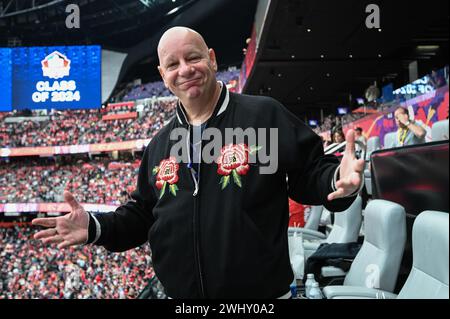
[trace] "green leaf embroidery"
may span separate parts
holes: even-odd
[[[236,171],[235,169],[232,170],[233,178],[234,182],[240,187],[242,187],[242,185],[240,177]]]
[[[251,145],[253,146],[250,146],[250,149],[249,154],[252,155],[262,149],[262,146],[255,145]]]
[[[172,196],[176,196],[176,192],[178,189],[175,183],[174,185],[170,185],[169,188],[170,192],[174,195]]]
[[[155,166],[152,171],[152,174],[155,175],[159,172],[159,167],[157,166]]]
[[[230,176],[228,175],[226,176],[222,176],[220,183],[222,184],[222,188],[221,188],[222,190],[229,184],[230,180]]]
[[[160,193],[159,199],[161,199],[165,192],[167,182],[164,182],[163,186]]]

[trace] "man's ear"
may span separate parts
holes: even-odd
[[[215,72],[216,71],[217,73],[217,62],[215,52],[212,48],[208,50],[209,56],[212,66]]]
[[[168,87],[165,80],[164,73],[163,69],[159,66],[157,68],[163,81],[166,88],[168,88]]]

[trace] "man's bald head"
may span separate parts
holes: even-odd
[[[187,27],[176,26],[178,27],[173,27],[164,32],[159,41],[157,50],[158,54],[159,61],[161,62],[162,57],[166,50],[167,45],[173,42],[177,43],[179,40],[187,38],[202,50],[208,51],[208,47],[205,42],[203,37],[196,31]]]
[[[165,32],[160,39],[158,46],[158,52],[159,64],[158,69],[166,87],[185,104],[195,100],[203,99],[203,103],[211,99],[217,91],[220,92],[220,86],[217,82],[215,75],[217,71],[217,63],[214,50],[208,48],[202,36],[197,32],[186,27],[173,27]]]

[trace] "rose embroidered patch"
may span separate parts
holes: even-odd
[[[178,190],[177,184],[179,178],[178,175],[179,165],[176,161],[175,157],[172,156],[167,159],[161,160],[159,166],[155,166],[152,171],[154,176],[156,173],[156,181],[155,186],[160,190],[160,194],[159,198],[162,198],[166,190],[167,184],[169,184],[169,190],[175,197]]]
[[[222,176],[220,182],[222,190],[227,187],[230,182],[230,174],[233,178],[234,183],[241,187],[242,187],[241,176],[246,175],[250,167],[248,163],[248,156],[262,148],[260,147],[251,147],[251,150],[246,144],[240,143],[242,144],[229,144],[223,147],[222,147],[220,156],[216,161],[218,166],[217,173]]]

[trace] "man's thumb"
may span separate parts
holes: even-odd
[[[355,134],[353,129],[349,129],[347,132],[346,137],[346,146],[345,151],[348,153],[354,153],[355,151],[355,145],[354,147],[355,141]]]
[[[73,209],[80,208],[81,206],[75,199],[73,195],[68,191],[64,191],[64,199]]]

